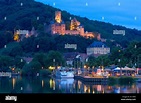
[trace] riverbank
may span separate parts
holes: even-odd
[[[74,78],[81,81],[85,83],[94,84],[92,83],[96,84],[94,83],[98,83],[102,84],[100,83],[105,84],[130,84],[135,83],[138,79],[139,78],[128,76],[116,77],[114,76],[106,78],[107,77],[95,77],[81,76],[75,76]]]

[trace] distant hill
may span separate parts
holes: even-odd
[[[3,31],[12,31],[15,29],[26,29],[31,30],[32,27],[35,27],[35,29],[40,29],[44,24],[45,23],[49,24],[50,21],[54,19],[54,14],[56,10],[60,10],[58,9],[45,4],[38,2],[33,1],[35,0],[0,0],[0,32]],[[115,40],[115,41],[123,46],[124,46],[131,41],[135,40],[137,41],[141,41],[141,31],[134,29],[132,29],[117,25],[114,25],[110,23],[107,23],[99,21],[89,20],[88,18],[76,16],[71,14],[66,11],[62,11],[62,19],[66,22],[64,23],[68,24],[70,20],[70,16],[72,18],[74,17],[83,24],[86,31],[99,32],[101,35],[101,37],[110,40]],[[113,34],[113,30],[125,30],[125,36],[121,35],[115,35]],[[37,16],[40,19],[38,20],[37,21]]]

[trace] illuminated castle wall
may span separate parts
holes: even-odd
[[[33,26],[31,31],[27,30],[14,30],[14,40],[19,42],[20,41],[21,41],[25,38],[27,38],[33,35],[34,35],[36,38],[38,34],[34,27]]]
[[[52,35],[56,34],[63,35],[67,34],[72,35],[80,35],[87,38],[89,37],[93,38],[97,38],[99,41],[101,38],[99,33],[87,32],[87,31],[85,32],[84,28],[79,21],[78,22],[76,18],[72,19],[70,25],[70,29],[68,30],[66,30],[66,26],[64,22],[61,18],[61,11],[56,11],[55,14],[55,21],[51,21],[49,26],[47,27],[46,32],[48,32],[52,34]]]

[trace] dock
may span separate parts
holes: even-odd
[[[104,77],[92,77],[84,76],[86,77],[82,76],[75,75],[74,78],[79,80],[83,82],[85,82],[89,83],[87,82],[92,83],[97,83],[95,84],[100,83],[104,83],[104,84],[108,82],[108,78]]]

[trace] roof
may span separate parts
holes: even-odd
[[[107,45],[102,42],[94,41],[93,43],[88,46],[88,48],[97,47],[103,47],[108,48]]]
[[[80,53],[76,52],[67,52],[69,53],[64,53],[64,57],[67,59],[70,58],[68,59],[72,59],[76,58],[76,56]]]

